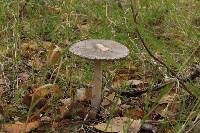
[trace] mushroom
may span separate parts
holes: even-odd
[[[94,89],[92,89],[92,95],[91,102],[91,106],[96,108],[97,110],[99,107],[101,102],[102,94],[102,72],[101,63],[102,61],[113,60],[123,58],[127,56],[129,52],[129,51],[126,47],[119,43],[111,40],[92,39],[88,39],[90,40],[86,40],[78,42],[72,45],[68,50],[74,54],[87,59],[94,60],[95,64],[94,73]]]

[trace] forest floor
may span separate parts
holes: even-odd
[[[100,0],[50,0],[45,1],[37,0],[1,0],[0,5],[0,102],[0,132],[20,133],[21,132],[57,132],[62,133],[75,132],[79,133],[88,132],[95,132],[166,133],[180,133],[185,132],[190,133],[200,133],[200,38],[200,1],[196,0],[152,0]],[[107,62],[103,63],[103,96],[100,108],[95,118],[90,117],[91,106],[88,91],[92,89],[92,81],[94,73],[93,66],[93,62],[76,56],[69,52],[69,47],[75,43],[86,39],[107,39],[116,41],[126,46],[129,50],[129,54],[127,58],[120,60]]]

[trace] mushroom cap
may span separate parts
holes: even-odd
[[[128,48],[121,44],[117,42],[111,40],[93,39],[88,39],[90,40],[86,40],[78,42],[72,45],[69,49],[69,51],[76,55],[77,55],[84,58],[98,60],[111,60],[118,59],[126,57],[129,53],[129,52]]]

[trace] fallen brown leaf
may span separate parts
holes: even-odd
[[[115,97],[115,92],[114,92],[110,94],[104,98],[103,99],[102,103],[101,104],[102,106],[106,106],[111,104],[113,101]]]
[[[133,67],[127,67],[119,69],[116,73],[116,78],[114,79],[114,83],[116,81],[125,80],[136,79],[138,76],[136,72],[136,70],[137,70],[135,66],[131,66]]]
[[[38,121],[33,121],[35,122],[31,122],[27,124],[27,127],[26,124],[25,123],[17,122],[14,124],[6,124],[2,125],[2,130],[8,133],[19,133],[23,132],[23,131],[25,127],[26,126],[26,127],[25,131],[28,132],[29,132],[34,129],[38,127],[39,127],[40,122]]]
[[[44,99],[45,97],[46,96],[50,94],[56,93],[60,93],[62,92],[60,88],[58,86],[51,84],[48,84],[41,86],[35,89],[32,89],[33,91],[34,92],[23,97],[23,103],[27,105],[27,106],[31,106],[30,105],[32,101],[32,97],[34,96],[34,101],[36,101],[40,99],[40,102],[36,105],[38,105],[38,107],[44,106],[42,105],[46,102],[47,98],[46,100]]]
[[[72,103],[72,99],[70,98],[66,98],[68,99],[61,99],[61,101],[64,105],[61,107],[60,108],[60,113],[61,117],[64,117],[65,114],[69,112],[69,108]]]
[[[119,88],[123,86],[127,86],[135,88],[140,88],[145,87],[149,84],[147,82],[143,82],[142,80],[133,79],[131,80],[120,80],[113,82],[112,87],[115,88]]]
[[[131,107],[127,109],[126,108],[125,112],[121,112],[123,113],[123,116],[125,116],[129,117],[133,119],[142,119],[144,115],[144,110],[143,110],[140,108],[131,108]]]
[[[65,118],[81,118],[83,119],[89,112],[88,113],[88,108],[84,102],[77,101],[73,102],[72,103],[70,98],[69,100],[66,101],[69,103],[65,103],[67,104],[61,107],[60,108],[60,114],[57,118],[57,120],[59,120]]]
[[[159,104],[170,103],[174,101],[174,98],[178,95],[175,94],[171,95],[167,94],[165,95],[160,99]]]
[[[113,118],[109,124],[109,126],[107,123],[101,123],[94,126],[95,128],[99,130],[104,131],[106,130],[106,132],[114,132],[123,133],[125,129],[129,129],[127,130],[131,133],[138,133],[140,129],[141,125],[141,121],[140,119],[138,120],[134,120],[127,117],[117,117]],[[108,127],[106,126],[108,125]],[[107,127],[107,130],[106,128]]]
[[[35,89],[33,94],[35,97],[39,97],[42,98],[49,94],[56,93],[60,93],[61,91],[59,87],[55,85],[51,84],[47,84],[42,86],[41,86],[36,89]]]
[[[176,91],[172,90],[171,91],[163,96],[158,103],[159,104],[154,111],[156,114],[160,114],[162,117],[166,117],[170,119],[171,121],[175,121],[176,119],[177,114],[179,110],[179,104],[178,95],[174,92]],[[153,101],[155,101],[154,99]]]

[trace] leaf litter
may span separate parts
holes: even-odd
[[[130,133],[138,133],[139,129],[140,131],[141,123],[142,122],[139,118],[139,120],[134,120],[127,117],[116,117],[112,119],[111,119],[109,123],[100,123],[96,125],[94,125],[95,128],[101,131],[106,132],[111,132],[124,133],[125,129],[126,130]]]
[[[15,122],[15,124],[5,124],[1,126],[3,127],[1,127],[3,131],[10,133],[20,133],[24,131],[26,132],[30,132],[31,130],[35,130],[34,129],[39,127],[40,122],[38,121],[34,121],[29,123],[25,124],[27,123]]]

